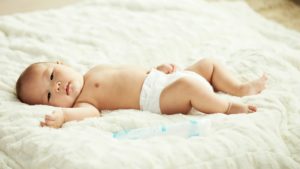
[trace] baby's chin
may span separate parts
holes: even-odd
[[[74,103],[75,101],[78,97],[80,94],[83,87],[83,85],[78,81],[71,81],[70,83],[68,93],[67,91],[68,96],[73,98],[74,99]]]

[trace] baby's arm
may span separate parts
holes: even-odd
[[[66,122],[76,120],[82,120],[88,117],[99,117],[100,115],[100,113],[98,109],[91,105],[86,103],[79,103],[81,104],[77,104],[74,108],[61,108],[54,111],[53,111],[51,115],[46,115],[45,118],[45,122],[42,122],[40,123],[42,127],[46,126],[54,128],[59,128]]]

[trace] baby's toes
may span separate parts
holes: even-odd
[[[257,111],[257,107],[252,105],[248,105],[248,113],[252,113]]]

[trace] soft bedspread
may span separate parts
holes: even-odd
[[[141,168],[167,168],[171,169],[188,168],[215,169],[256,168],[292,169],[300,168],[300,108],[299,104],[300,88],[300,34],[264,19],[253,11],[242,1],[162,0],[90,0],[59,9],[0,17],[0,163],[0,169],[31,169],[54,168],[58,169]],[[14,86],[19,74],[28,64],[39,61],[53,61],[60,60],[83,73],[96,64],[136,64],[150,68],[161,63],[176,63],[184,67],[203,57],[214,57],[224,62],[241,81],[252,80],[265,72],[269,77],[267,89],[258,95],[239,98],[221,94],[221,96],[229,99],[258,105],[258,113],[233,115],[216,114],[207,116],[195,111],[187,116],[182,114],[167,116],[132,110],[119,110],[105,113],[102,118],[92,118],[77,122],[66,123],[62,129],[40,128],[39,122],[46,113],[51,113],[54,107],[44,106],[31,106],[20,103],[16,98]],[[187,139],[180,137],[172,136],[133,140],[119,140],[111,138],[111,133],[120,130],[171,124],[191,119],[207,119],[211,121],[211,125],[206,135]]]

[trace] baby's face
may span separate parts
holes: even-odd
[[[49,63],[44,63],[37,65],[33,72],[34,74],[33,78],[27,81],[24,85],[27,95],[26,93],[27,100],[32,103],[37,104],[42,104],[55,106],[60,107],[72,107],[80,94],[84,83],[83,76],[69,67],[61,64]]]

